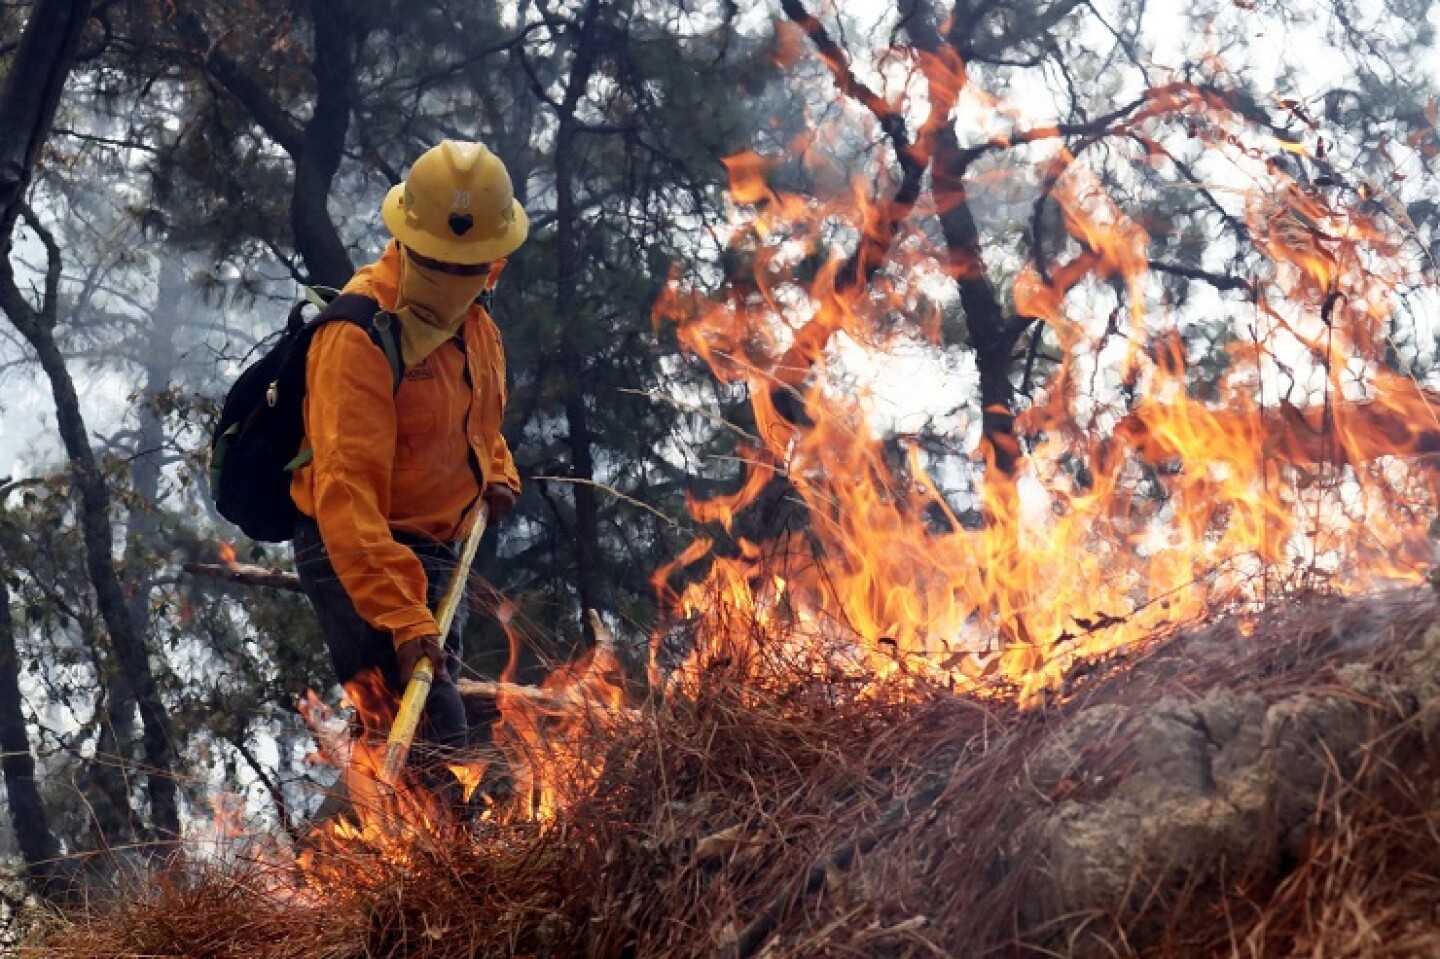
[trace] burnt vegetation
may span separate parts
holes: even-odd
[[[348,877],[335,885],[239,857],[224,867],[180,869],[85,918],[75,918],[34,955],[385,956],[1129,955],[1134,956],[1422,956],[1440,944],[1433,913],[1440,877],[1434,680],[1440,648],[1433,598],[1411,592],[1359,602],[1317,602],[1257,618],[1229,619],[1162,638],[1102,663],[1076,663],[1064,693],[1023,711],[1004,693],[960,698],[943,691],[854,690],[793,675],[767,685],[733,680],[735,664],[714,666],[700,696],[651,706],[633,726],[605,738],[605,773],[559,823],[482,827],[466,842],[445,833],[417,838],[403,867],[357,847],[312,874]]]

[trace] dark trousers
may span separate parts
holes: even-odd
[[[336,674],[345,685],[367,670],[377,670],[397,700],[403,692],[391,633],[376,629],[362,619],[335,571],[315,521],[302,514],[297,522],[293,543],[296,567],[300,582],[316,613]],[[436,766],[466,742],[468,732],[464,706],[455,682],[461,655],[461,636],[468,613],[468,598],[462,598],[444,645],[447,655],[443,668],[438,663],[411,761],[422,766]],[[457,566],[457,551],[451,544],[416,542],[396,537],[420,559],[428,580],[427,603],[436,610]]]

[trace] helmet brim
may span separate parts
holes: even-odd
[[[528,235],[529,222],[527,214],[517,201],[512,200],[513,220],[502,235],[481,240],[445,239],[423,231],[408,221],[403,205],[404,185],[397,185],[390,190],[382,205],[382,219],[392,235],[402,244],[428,258],[463,265],[471,265],[490,262],[507,257],[524,243]]]

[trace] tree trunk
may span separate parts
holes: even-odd
[[[142,358],[147,377],[138,411],[139,425],[132,464],[131,488],[138,503],[149,504],[128,512],[122,567],[131,581],[126,613],[138,635],[146,635],[150,620],[151,577],[145,572],[148,552],[153,549],[157,527],[153,507],[158,499],[163,458],[160,450],[165,440],[163,425],[148,401],[167,385],[174,360],[172,333],[185,283],[184,271],[174,258],[166,258],[161,266],[155,317]],[[124,670],[111,666],[104,679],[104,720],[96,748],[101,757],[117,757],[119,761],[105,759],[91,764],[89,777],[100,794],[91,796],[94,824],[102,847],[111,847],[129,842],[141,825],[130,802],[127,774],[136,749],[134,730],[137,701]]]
[[[135,695],[144,731],[144,751],[153,825],[161,838],[178,837],[178,810],[169,721],[156,684],[142,636],[132,622],[113,554],[113,528],[109,513],[110,500],[106,484],[88,440],[88,433],[79,405],[74,383],[53,335],[58,279],[58,250],[51,249],[52,271],[46,282],[45,312],[34,309],[17,287],[8,255],[9,236],[0,239],[0,308],[36,352],[54,397],[60,434],[69,460],[74,485],[79,494],[78,514],[84,546],[87,575],[96,593],[96,601],[125,684]]]
[[[0,768],[3,772],[10,818],[25,866],[27,878],[37,893],[47,896],[56,875],[60,846],[48,823],[43,802],[34,779],[35,766],[22,707],[17,644],[11,615],[8,585],[4,577],[0,575],[0,751]]]
[[[988,459],[1002,478],[1012,476],[1020,460],[1020,450],[1014,431],[1014,389],[1010,373],[1015,346],[1025,326],[1007,317],[988,278],[977,225],[969,207],[965,181],[968,165],[952,124],[938,131],[933,169],[933,194],[946,198],[938,217],[947,246],[949,271],[956,279],[971,347],[975,350],[982,410],[982,438]]]
[[[179,836],[177,787],[173,774],[173,753],[170,726],[141,633],[134,626],[112,553],[113,537],[108,489],[87,439],[88,435],[72,379],[48,326],[37,324],[17,324],[40,356],[41,365],[51,385],[57,412],[57,420],[80,498],[79,517],[85,549],[87,573],[96,592],[96,601],[125,681],[135,695],[141,718],[152,822],[160,838],[169,839]]]
[[[48,135],[90,11],[89,0],[36,0],[0,100],[0,143],[6,144],[0,172],[0,307],[37,353],[55,398],[60,430],[80,496],[79,515],[86,554],[87,573],[95,589],[97,602],[125,678],[135,693],[145,730],[145,749],[153,822],[163,836],[178,836],[178,812],[172,768],[169,725],[140,634],[132,627],[114,560],[108,492],[90,446],[74,385],[53,335],[58,297],[60,254],[51,237],[44,236],[49,262],[41,309],[34,308],[18,288],[9,258],[14,230],[35,160]]]
[[[91,8],[91,0],[38,0],[34,4],[0,96],[0,234],[7,239],[40,150],[47,138]]]
[[[984,507],[985,521],[990,530],[991,554],[987,561],[987,573],[1002,582],[1008,575],[1008,566],[1020,552],[1016,520],[1020,514],[1016,476],[1022,456],[1015,430],[1014,397],[1011,369],[1016,344],[1025,327],[1024,322],[1008,317],[988,277],[978,229],[968,202],[965,179],[969,160],[957,141],[954,126],[948,124],[938,131],[932,172],[934,196],[946,198],[938,217],[947,247],[949,272],[956,278],[970,344],[974,348],[979,379],[982,425],[981,451],[986,461]],[[1031,641],[1024,619],[1013,616],[1000,624],[1001,633],[1009,640],[1023,645]]]
[[[584,610],[603,610],[599,529],[599,506],[595,489],[588,481],[594,480],[593,438],[584,389],[584,358],[566,337],[559,338],[560,367],[566,380],[565,414],[571,462],[570,477],[582,481],[570,485],[575,505],[574,543],[576,566],[576,584],[582,612],[581,618],[587,644],[593,645],[596,639]],[[574,190],[576,134],[576,106],[586,90],[595,66],[595,33],[601,6],[598,0],[589,0],[586,6],[560,112],[555,149],[556,217],[556,313],[563,323],[576,314],[580,300],[578,284],[581,261]]]
[[[316,99],[311,118],[304,128],[301,147],[293,156],[295,167],[290,216],[295,246],[307,268],[311,281],[339,288],[354,274],[353,264],[328,211],[328,196],[343,155],[352,107],[351,86],[354,67],[354,29],[348,5],[330,0],[315,0],[309,4],[315,45],[312,69],[316,84]]]

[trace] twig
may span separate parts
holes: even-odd
[[[548,482],[567,483],[592,487],[608,493],[620,500],[650,513],[677,530],[681,525],[678,521],[657,509],[622,492],[610,485],[594,480],[576,477],[567,477],[551,475],[536,475],[528,478],[538,482]]]
[[[271,568],[245,564],[218,564],[184,563],[181,570],[192,575],[226,581],[243,585],[265,587],[298,592],[304,591],[296,574]]]
[[[639,720],[640,711],[634,708],[612,706],[586,696],[581,688],[550,690],[539,687],[509,682],[460,679],[455,683],[463,700],[497,700],[503,697],[513,697],[524,700],[543,710],[547,710],[557,714],[573,714],[577,712],[590,712],[605,713],[631,721]]]
[[[620,388],[618,392],[645,397],[653,402],[666,404],[684,412],[690,413],[705,419],[724,429],[728,430],[743,440],[755,446],[761,445],[762,441],[758,436],[727,420],[723,415],[708,410],[697,404],[687,402],[677,397],[667,395],[655,390],[645,390],[626,388]]]
[[[913,810],[922,810],[935,805],[950,784],[948,778],[938,780],[923,788],[894,800],[876,824],[813,862],[798,896],[789,892],[779,893],[764,906],[759,914],[741,932],[732,946],[722,948],[717,953],[717,959],[748,959],[755,954],[778,924],[784,912],[795,900],[815,893],[823,887],[830,871],[847,871],[857,858],[875,847],[890,829],[908,818]]]
[[[503,697],[514,697],[526,700],[544,708],[558,710],[565,710],[584,700],[580,697],[570,694],[564,691],[556,692],[529,685],[499,681],[488,681],[460,679],[456,684],[462,698],[491,699],[499,699]]]

